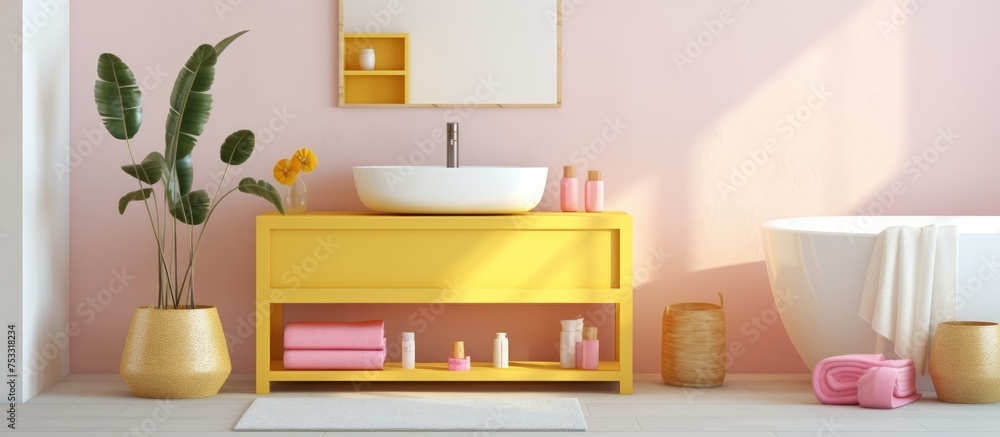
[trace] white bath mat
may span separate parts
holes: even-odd
[[[455,398],[435,399],[413,398],[259,398],[252,403],[236,425],[235,431],[487,431],[586,431],[586,424],[578,400],[573,398]]]

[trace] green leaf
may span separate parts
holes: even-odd
[[[174,175],[176,170],[174,168],[174,173],[171,173],[170,168],[162,154],[158,152],[152,152],[143,161],[144,164],[147,160],[156,162],[156,166],[159,167],[161,174],[161,178],[164,183],[166,200],[169,204],[173,205],[180,196],[176,180],[177,179]]]
[[[98,77],[95,83],[94,93],[98,111],[107,130],[115,138],[121,140],[130,139],[136,135],[141,125],[142,119],[142,96],[134,75],[127,65],[117,55],[105,53],[99,56],[97,69]]]
[[[152,152],[144,158],[140,164],[136,165],[125,165],[121,167],[124,172],[138,179],[144,183],[151,185],[156,183],[161,179],[164,161],[162,155],[158,152]]]
[[[230,165],[239,165],[247,161],[250,157],[254,149],[255,137],[252,131],[246,130],[239,130],[228,136],[221,147],[221,160]]]
[[[119,201],[119,211],[120,215],[123,215],[125,211],[127,206],[130,202],[135,201],[145,200],[149,198],[153,192],[152,188],[146,188],[131,192],[122,197]]]
[[[183,163],[179,162],[190,155],[196,143],[198,135],[202,133],[210,115],[212,104],[212,96],[208,93],[214,80],[217,53],[211,45],[203,44],[196,49],[183,68],[179,72],[170,96],[170,108],[167,116],[165,140],[166,144],[164,156],[167,162],[173,166],[177,166],[178,185],[181,195],[187,194],[190,190],[193,178],[193,170],[190,165],[190,161]]]
[[[239,32],[224,39],[215,45],[216,54],[221,55],[222,53],[233,41],[249,31],[250,30],[245,30]]]
[[[192,155],[188,155],[178,159],[174,162],[175,168],[173,174],[175,177],[173,186],[178,190],[178,194],[182,195],[188,193],[192,187],[194,174]]]
[[[237,187],[239,191],[260,197],[272,203],[281,214],[284,215],[284,211],[280,196],[274,186],[263,180],[256,181],[252,178],[243,178]]]
[[[205,190],[197,190],[182,195],[179,200],[171,205],[170,210],[172,216],[183,223],[190,225],[199,225],[204,223],[207,218],[210,207],[210,198],[208,194]]]
[[[233,41],[247,31],[241,31],[224,39],[215,46],[204,44],[196,49],[177,76],[170,97],[170,109],[167,116],[165,140],[166,144],[164,156],[166,160],[176,171],[176,185],[181,195],[185,195],[190,191],[193,181],[193,168],[189,157],[210,116],[213,100],[212,96],[209,92],[214,81],[215,69],[219,54],[227,48]]]

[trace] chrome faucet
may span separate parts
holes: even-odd
[[[446,124],[447,138],[446,142],[447,158],[447,168],[459,168],[459,153],[458,149],[459,145],[459,127],[457,122],[450,122]]]

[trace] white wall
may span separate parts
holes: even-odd
[[[21,237],[22,218],[20,213],[22,180],[21,151],[22,126],[21,107],[22,59],[21,52],[8,43],[7,35],[21,35],[21,0],[0,0],[0,35],[4,36],[0,52],[0,92],[0,151],[4,155],[0,162],[0,186],[5,187],[0,198],[0,302],[0,321],[6,333],[8,324],[17,325],[17,336],[21,335],[22,246]],[[18,360],[22,360],[23,352],[20,347],[16,352]],[[21,368],[17,367],[17,374],[21,374]],[[21,386],[20,377],[16,383]]]
[[[53,163],[64,162],[69,150],[69,105],[70,13],[68,0],[24,0],[23,17],[28,26],[23,35],[31,37],[24,46],[23,71],[23,242],[23,256],[24,268],[22,305],[24,332],[24,397],[29,398],[69,373],[69,176],[54,169]]]
[[[69,274],[69,179],[57,177],[52,163],[63,161],[69,149],[69,1],[65,0],[0,0],[0,30],[5,44],[0,50],[0,139],[4,156],[0,161],[0,186],[5,187],[0,203],[0,246],[0,273],[2,324],[18,324],[19,401],[26,401],[69,372],[68,306]]]
[[[348,33],[408,33],[410,48],[410,103],[421,104],[461,103],[535,104],[556,103],[557,97],[556,0],[419,0],[351,0],[344,3],[344,31]],[[400,7],[392,9],[390,5],[397,2]]]

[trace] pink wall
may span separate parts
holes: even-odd
[[[858,214],[858,208],[878,214],[994,214],[995,163],[1000,160],[997,148],[1000,56],[991,43],[1000,39],[1000,29],[988,21],[1000,13],[1000,3],[986,0],[919,4],[913,1],[756,1],[564,0],[563,105],[557,109],[475,109],[462,116],[463,162],[472,165],[547,165],[554,181],[559,165],[573,163],[605,172],[608,208],[628,211],[634,216],[636,276],[636,372],[655,373],[659,370],[660,319],[665,305],[679,301],[713,300],[717,291],[726,294],[729,343],[743,347],[733,358],[730,372],[792,372],[805,371],[775,314],[762,260],[759,224],[766,219],[800,215]],[[116,168],[128,160],[123,144],[104,135],[92,100],[97,55],[105,50],[120,55],[144,81],[146,123],[136,142],[142,154],[162,148],[162,127],[173,77],[194,47],[244,29],[253,29],[225,52],[218,69],[213,117],[195,152],[199,188],[210,184],[222,138],[234,130],[247,127],[258,133],[259,149],[242,174],[267,177],[274,162],[299,147],[312,147],[320,157],[320,170],[308,176],[313,210],[363,210],[354,190],[350,169],[355,165],[396,164],[457,113],[442,109],[339,109],[336,105],[336,3],[331,1],[168,1],[91,0],[72,7],[72,139],[71,318],[82,326],[71,344],[72,372],[115,372],[132,309],[155,302],[155,258],[145,220],[136,208],[120,218],[115,208],[117,199],[134,185]],[[556,359],[557,319],[583,312],[601,315],[601,308],[451,306],[414,326],[408,321],[421,307],[366,307],[297,309],[289,318],[385,318],[390,334],[427,325],[420,339],[418,360],[439,360],[456,332],[462,332],[472,356],[489,357],[487,340],[500,328],[510,332],[512,359]],[[217,305],[230,338],[235,373],[253,371],[254,215],[269,209],[262,202],[246,197],[228,200],[210,226],[198,270],[199,303]],[[939,130],[950,128],[961,135],[952,148],[920,163],[911,160],[928,152]],[[905,191],[893,197],[878,196],[896,181]],[[554,210],[558,202],[548,194],[540,209]],[[441,147],[428,160],[438,166],[445,160]],[[128,282],[119,294],[108,288],[112,282]],[[507,325],[514,314],[521,326]]]

